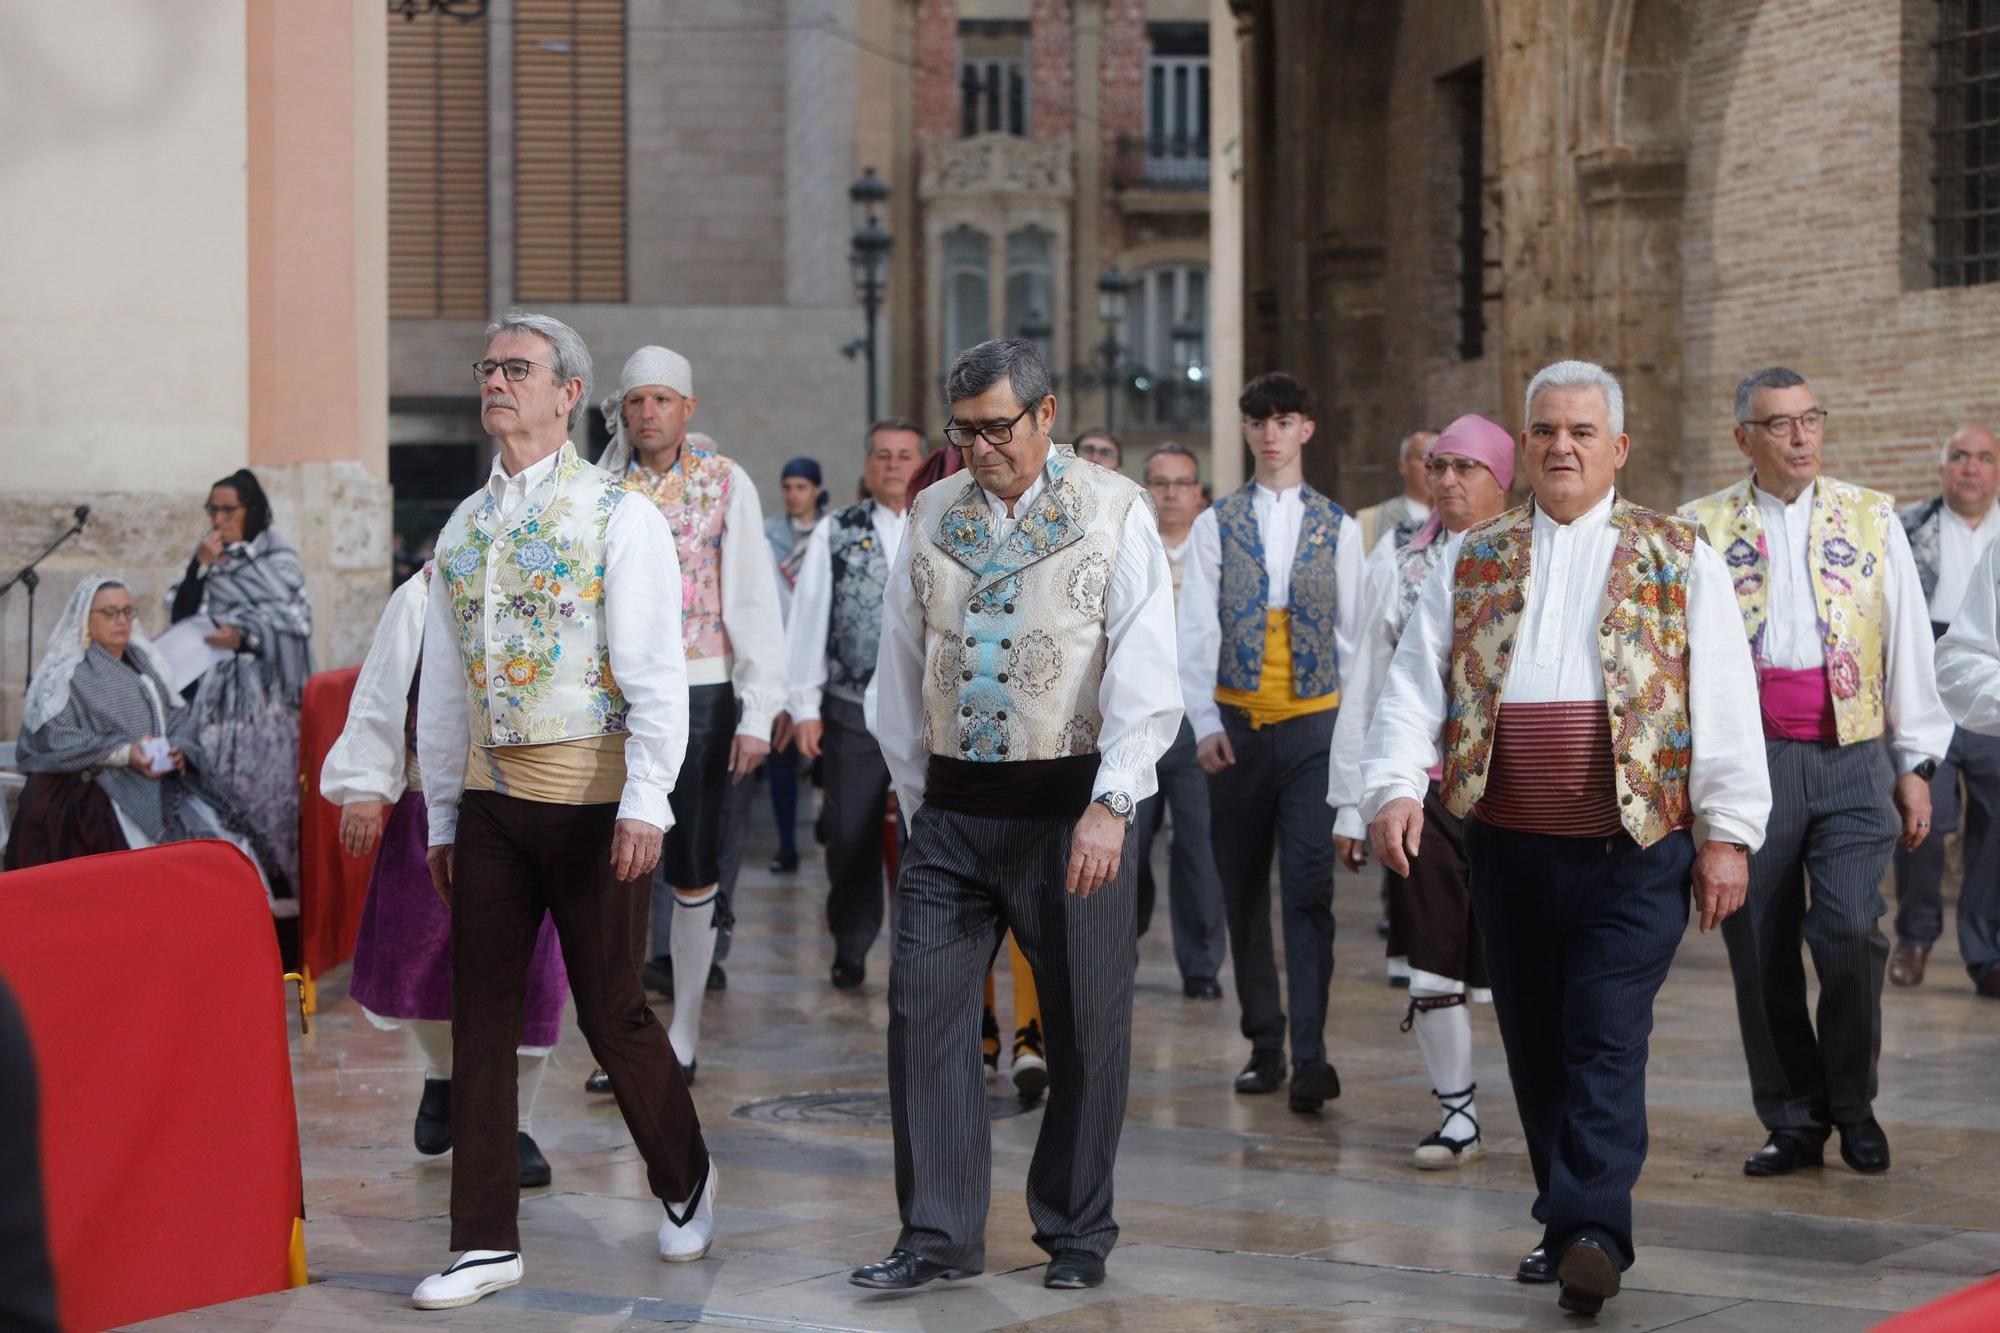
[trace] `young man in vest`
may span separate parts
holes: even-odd
[[[1441,760],[1440,800],[1463,823],[1468,878],[1514,1091],[1538,1190],[1532,1216],[1544,1225],[1543,1242],[1520,1263],[1522,1281],[1560,1280],[1564,1310],[1594,1314],[1633,1260],[1631,1192],[1646,1155],[1644,1076],[1653,1002],[1687,926],[1690,884],[1704,932],[1743,903],[1747,851],[1761,840],[1770,796],[1755,730],[1754,675],[1734,612],[1727,567],[1687,521],[1632,505],[1613,490],[1629,450],[1620,385],[1599,365],[1567,360],[1542,369],[1529,384],[1521,446],[1534,501],[1453,537],[1403,633],[1364,745],[1362,813],[1381,861],[1406,876],[1425,839],[1427,771]]]
[[[1782,1175],[1823,1162],[1823,1142],[1839,1128],[1842,1158],[1857,1172],[1879,1173],[1890,1167],[1889,1141],[1873,1114],[1881,1033],[1881,994],[1889,945],[1877,922],[1886,909],[1879,888],[1898,841],[1913,850],[1930,834],[1930,779],[1951,743],[1952,725],[1936,692],[1928,614],[1909,544],[1887,495],[1820,475],[1825,412],[1802,376],[1779,366],[1747,375],[1734,394],[1735,440],[1753,466],[1750,477],[1682,508],[1726,559],[1757,672],[1773,806],[1767,840],[1752,861],[1747,909],[1725,927],[1754,1102],[1769,1140],[1743,1164],[1748,1176]],[[1802,939],[1812,955],[1820,987],[1815,1023],[1800,957]]]
[[[501,445],[487,485],[460,505],[441,532],[429,594],[419,691],[418,746],[428,818],[430,874],[452,909],[453,1137],[451,1264],[416,1287],[418,1308],[460,1307],[521,1280],[516,1147],[516,1059],[530,959],[544,912],[554,921],[580,1026],[596,1060],[614,1077],[619,1107],[666,1213],[656,1238],[662,1259],[697,1260],[713,1241],[714,1176],[680,1066],[640,984],[648,893],[687,736],[686,659],[658,630],[681,616],[681,582],[669,526],[615,477],[581,460],[570,440],[588,399],[591,361],[581,338],[550,317],[513,311],[489,329],[486,353],[476,366],[484,427]]]
[[[1240,397],[1243,436],[1256,461],[1253,480],[1200,515],[1191,528],[1178,615],[1179,676],[1200,764],[1209,776],[1214,860],[1222,882],[1243,1034],[1252,1044],[1251,1057],[1234,1084],[1240,1093],[1269,1093],[1285,1083],[1286,1014],[1281,1001],[1270,922],[1270,876],[1276,851],[1290,1016],[1292,1110],[1310,1112],[1340,1094],[1337,1073],[1326,1058],[1324,1036],[1334,943],[1332,813],[1326,804],[1328,752],[1340,697],[1340,664],[1354,652],[1363,604],[1364,555],[1359,527],[1337,504],[1304,483],[1302,456],[1315,431],[1313,396],[1296,378],[1278,371],[1251,380]]]
[[[820,519],[809,536],[795,586],[787,639],[791,691],[788,712],[802,759],[822,761],[828,890],[826,913],[835,948],[830,977],[835,988],[849,991],[863,984],[867,954],[881,928],[884,908],[883,828],[890,780],[879,746],[864,724],[863,699],[875,671],[887,572],[903,542],[907,519],[909,482],[925,456],[921,428],[905,419],[879,421],[867,432],[862,481],[870,498]]]
[[[893,1290],[976,1273],[983,1265],[992,1153],[979,1047],[980,975],[1004,929],[1013,929],[1032,967],[1047,1022],[1048,1101],[1026,1187],[1036,1243],[1051,1255],[1043,1284],[1063,1290],[1098,1286],[1119,1230],[1112,1216],[1112,1167],[1125,1109],[1136,945],[1129,823],[1178,724],[1170,577],[1148,505],[1136,483],[1050,447],[1056,404],[1047,370],[1033,342],[985,342],[959,355],[947,379],[950,442],[967,453],[970,478],[951,478],[920,493],[886,589],[876,678],[878,737],[911,832],[897,890],[890,982],[889,1068],[901,1234],[890,1256],[851,1273],[855,1285]]]
[[[683,585],[681,636],[687,661],[690,718],[686,760],[673,795],[675,823],[661,854],[661,877],[672,892],[670,955],[675,1013],[668,1033],[691,1082],[697,1066],[700,1016],[719,929],[730,924],[727,901],[718,897],[725,807],[766,756],[785,693],[784,636],[776,577],[755,487],[745,470],[687,429],[697,404],[687,358],[665,347],[643,346],[623,366],[618,391],[602,405],[613,435],[602,460],[605,468],[657,505],[673,531]],[[656,896],[654,934],[661,934],[664,903]]]

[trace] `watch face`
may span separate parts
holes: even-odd
[[[1121,792],[1109,792],[1099,798],[1099,802],[1107,807],[1112,813],[1121,817],[1129,817],[1133,808],[1133,802],[1128,794]]]

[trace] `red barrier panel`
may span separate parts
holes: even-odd
[[[1916,1308],[1876,1326],[1876,1333],[1989,1333],[2000,1328],[2000,1278],[1989,1279]]]
[[[374,856],[353,858],[341,850],[338,839],[339,808],[320,798],[319,777],[323,762],[345,725],[359,667],[316,673],[306,684],[302,700],[300,758],[302,768],[300,818],[301,902],[300,925],[302,960],[316,978],[352,957]]]
[[[22,1007],[40,1076],[43,1171],[50,1247],[64,1328],[94,1330],[285,1288],[294,1221],[302,1212],[302,1182],[280,958],[256,869],[234,847],[214,840],[88,857],[0,875],[0,966]]]

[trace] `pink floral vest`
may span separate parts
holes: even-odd
[[[683,643],[689,661],[727,656],[732,649],[723,623],[720,581],[722,536],[733,470],[732,461],[716,452],[707,436],[689,433],[674,467],[664,474],[654,473],[633,462],[626,473],[626,486],[645,495],[655,503],[673,530],[683,582]]]

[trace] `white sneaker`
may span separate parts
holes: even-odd
[[[428,1277],[418,1284],[411,1297],[412,1306],[421,1309],[447,1309],[469,1305],[492,1293],[518,1284],[524,1275],[524,1263],[519,1253],[484,1250],[467,1250],[441,1272]]]
[[[705,1257],[713,1242],[714,1230],[713,1211],[717,1188],[718,1169],[711,1158],[704,1187],[678,1221],[671,1207],[658,1232],[658,1245],[662,1261],[677,1263],[692,1262]]]

